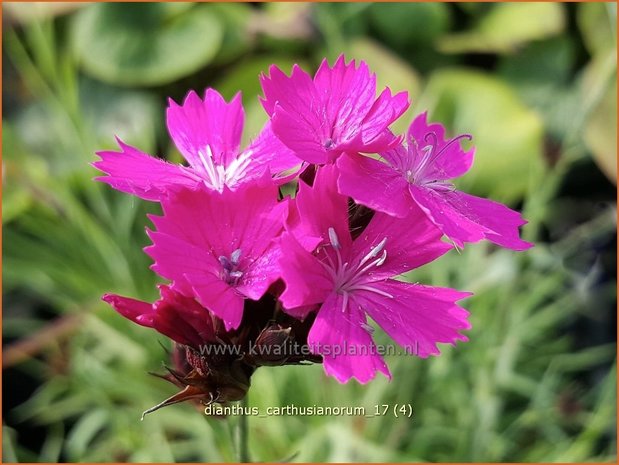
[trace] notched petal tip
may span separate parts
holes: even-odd
[[[193,89],[188,92],[183,100],[183,102],[182,106],[189,104],[195,103],[202,102],[202,100],[195,90],[194,91]],[[209,89],[208,87],[205,91],[205,98]],[[197,100],[198,102],[195,101]]]
[[[168,104],[167,109],[165,109],[169,112],[171,109],[175,109],[179,107],[180,106],[173,98],[169,97],[168,98],[167,100]]]
[[[265,77],[268,81],[272,82],[274,79],[281,78],[288,78],[288,75],[276,65],[274,64],[273,64],[268,67],[268,72]],[[293,65],[292,70],[294,70],[294,67],[299,65],[294,64],[296,65]]]
[[[114,138],[119,147],[121,148],[123,152],[127,150],[128,148],[130,149],[131,147],[122,140],[119,135],[114,135]]]
[[[241,104],[242,102],[243,93],[240,89],[238,92],[236,92],[230,101],[231,104]]]

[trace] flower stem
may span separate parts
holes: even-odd
[[[250,463],[248,444],[249,429],[248,428],[248,418],[245,414],[246,408],[248,404],[247,394],[240,402],[243,411],[241,413],[237,427],[237,445],[238,459],[239,463]]]

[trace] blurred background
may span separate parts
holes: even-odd
[[[175,387],[146,373],[160,370],[170,341],[150,330],[127,322],[99,300],[105,291],[153,300],[157,281],[141,248],[147,244],[145,214],[160,208],[93,182],[95,150],[115,148],[114,135],[154,155],[181,162],[164,128],[166,97],[180,100],[191,89],[216,88],[228,98],[242,89],[247,118],[245,137],[254,136],[266,118],[258,102],[258,74],[274,62],[288,72],[294,62],[313,72],[323,57],[366,59],[382,86],[409,91],[414,106],[394,127],[403,132],[413,115],[427,109],[432,119],[445,123],[452,134],[471,133],[477,148],[476,164],[458,186],[522,210],[529,221],[523,236],[537,245],[525,254],[476,243],[407,276],[411,280],[472,291],[470,342],[443,348],[443,356],[425,360],[402,356],[389,359],[394,381],[379,378],[368,385],[341,385],[324,375],[321,366],[260,368],[253,377],[249,397],[250,406],[363,406],[371,413],[378,404],[412,404],[414,417],[249,417],[250,451],[253,461],[465,461],[555,462],[616,461],[616,168],[617,161],[616,4],[593,3],[411,4],[332,3],[208,4],[10,4],[3,5],[2,91],[3,261],[3,461],[219,462],[236,460],[231,435],[239,418],[209,419],[190,405],[168,407],[139,422],[141,412],[175,392]]]

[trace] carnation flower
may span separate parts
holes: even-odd
[[[296,201],[299,218],[282,237],[281,274],[287,287],[280,297],[285,309],[297,317],[304,318],[312,304],[320,307],[307,339],[314,352],[322,355],[326,373],[345,383],[353,376],[363,383],[373,378],[378,370],[390,377],[387,366],[375,348],[366,319],[367,314],[397,342],[421,357],[439,354],[436,343],[454,343],[458,340],[467,340],[459,331],[469,328],[466,311],[455,303],[470,294],[453,290],[405,283],[391,278],[434,260],[452,248],[440,240],[441,233],[417,208],[404,220],[380,213],[375,214],[366,229],[353,241],[349,230],[346,198],[338,194],[336,184],[337,174],[334,167],[319,168],[313,188],[301,185]],[[310,252],[301,244],[308,231],[315,231],[314,237],[321,237]],[[327,205],[313,203],[318,197],[336,200]]]
[[[278,238],[282,230],[288,207],[286,201],[278,202],[278,189],[267,178],[259,182],[241,185],[235,192],[225,187],[221,193],[203,188],[192,190],[186,189],[162,199],[163,216],[150,216],[157,230],[148,232],[154,244],[144,250],[156,261],[152,267],[157,273],[173,282],[173,288],[186,295],[193,295],[204,306],[224,321],[227,329],[237,328],[241,321],[245,299],[259,300],[269,287],[280,275]]]
[[[343,152],[371,152],[382,151],[394,146],[399,140],[387,129],[410,105],[405,91],[392,96],[389,88],[384,89],[377,99],[376,94],[376,76],[370,72],[366,63],[362,61],[357,68],[354,60],[347,64],[342,54],[331,68],[325,58],[313,79],[296,64],[293,68],[290,78],[274,65],[269,70],[269,76],[261,75],[261,83],[264,94],[263,105],[272,122],[273,131],[282,142],[304,160],[311,163],[322,164],[331,162]]]
[[[520,251],[529,248],[533,245],[520,239],[519,227],[527,223],[520,214],[499,203],[474,196],[455,190],[450,180],[465,174],[472,166],[474,149],[466,151],[460,145],[461,139],[470,139],[470,135],[462,135],[450,140],[445,139],[445,129],[440,123],[426,124],[426,113],[422,113],[412,122],[407,135],[408,146],[403,145],[380,154],[384,162],[356,154],[348,155],[339,159],[337,165],[340,171],[339,186],[340,192],[371,208],[402,218],[407,217],[412,209],[420,207],[430,220],[440,228],[443,233],[459,247],[463,247],[465,242],[475,242],[486,239],[504,247]]]
[[[95,179],[109,184],[116,189],[149,200],[158,201],[171,190],[179,190],[203,185],[212,190],[220,192],[226,187],[234,190],[241,184],[261,178],[268,171],[278,182],[285,182],[289,179],[282,174],[300,164],[301,160],[275,137],[269,121],[251,145],[243,151],[239,151],[244,121],[244,114],[239,93],[228,104],[214,89],[207,89],[203,100],[193,91],[189,92],[181,107],[170,98],[167,113],[167,126],[173,141],[190,166],[180,166],[152,157],[117,139],[121,152],[106,151],[96,152],[101,159],[92,165],[109,175]]]

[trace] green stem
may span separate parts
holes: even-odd
[[[249,429],[248,428],[248,418],[245,414],[246,408],[248,404],[247,394],[240,402],[241,407],[243,407],[243,411],[241,413],[237,427],[237,445],[238,459],[239,463],[250,463],[248,444]]]

